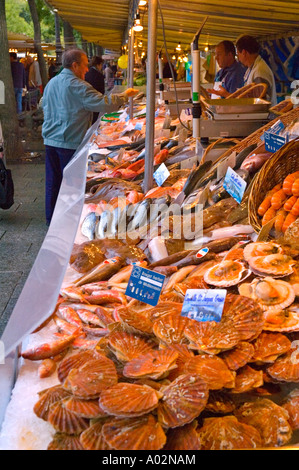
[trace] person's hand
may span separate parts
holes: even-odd
[[[220,85],[218,90],[212,89],[207,89],[207,92],[211,94],[212,94],[225,98],[230,95],[229,94],[229,92],[223,87],[221,86]]]
[[[138,95],[139,92],[140,91],[133,88],[128,88],[124,93],[125,96],[129,98]]]

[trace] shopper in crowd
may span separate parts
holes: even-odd
[[[23,110],[22,101],[23,90],[26,88],[26,79],[25,68],[23,64],[18,60],[16,53],[12,52],[11,54],[10,52],[11,69],[13,81],[14,90],[16,99],[17,111],[18,114],[21,114]]]
[[[95,89],[103,95],[105,94],[105,80],[104,76],[102,72],[103,68],[103,60],[102,58],[98,56],[94,56],[92,59],[90,68],[86,75],[85,76],[85,81],[86,81],[92,85]],[[99,113],[93,113],[93,119],[92,123],[95,123],[97,121]]]
[[[29,90],[32,89],[38,89],[41,91],[42,82],[41,77],[39,65],[38,61],[33,59],[32,56],[27,56],[27,61],[29,69],[28,68],[29,74],[28,78],[29,86]]]
[[[176,82],[177,78],[177,72],[173,64],[169,64],[167,57],[164,55],[162,59],[163,63],[163,78],[167,79],[169,78],[173,78],[173,75]]]
[[[261,56],[260,53],[260,46],[257,40],[253,36],[244,35],[239,38],[236,43],[237,55],[240,62],[247,67],[244,78],[245,85],[253,83],[264,83],[268,85],[266,99],[272,103],[272,106],[277,104],[277,98],[275,80],[273,72]]]
[[[114,86],[114,74],[110,64],[108,63],[104,71],[105,78],[105,82],[108,92],[110,89],[111,91]]]
[[[246,68],[243,64],[236,60],[236,51],[234,43],[225,39],[217,45],[215,49],[215,58],[220,68],[215,77],[214,89],[207,89],[208,92],[217,97],[225,98],[238,89],[244,87],[244,75],[246,71]]]
[[[56,61],[53,60],[55,59],[51,59],[49,63],[48,75],[48,79],[51,80],[56,74],[56,70],[57,66],[56,65]]]
[[[88,58],[82,49],[69,49],[64,53],[62,62],[63,70],[50,81],[45,88],[43,99],[44,122],[42,131],[46,152],[46,223],[50,224],[55,207],[63,176],[63,170],[73,157],[77,148],[81,143],[91,123],[93,112],[99,112],[104,110],[105,101],[102,94],[97,91],[88,83],[84,79],[88,69]],[[123,95],[115,95],[111,97],[120,104],[131,95],[131,90],[127,90]]]

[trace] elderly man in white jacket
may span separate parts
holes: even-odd
[[[253,83],[264,83],[268,85],[266,96],[266,99],[271,102],[272,106],[277,105],[277,98],[275,80],[273,72],[264,60],[260,55],[260,45],[254,37],[245,35],[237,39],[236,45],[238,60],[247,67],[244,78],[245,85]]]

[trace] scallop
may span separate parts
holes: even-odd
[[[64,399],[63,402],[64,405],[67,410],[81,417],[88,419],[93,419],[107,416],[107,414],[100,408],[98,400],[87,400],[75,397],[76,396],[71,396],[71,397]]]
[[[67,410],[62,401],[54,403],[50,408],[47,421],[53,426],[56,431],[67,434],[72,435],[77,435],[89,427],[89,421]]]
[[[218,287],[228,287],[233,286],[238,284],[245,279],[252,273],[248,270],[244,264],[238,261],[229,259],[230,260],[225,260],[209,269],[204,276],[204,280],[207,284],[212,285]]]
[[[83,447],[78,436],[73,436],[63,433],[56,433],[47,448],[47,450],[52,451],[80,451],[85,449]]]
[[[129,308],[124,307],[120,307],[115,310],[114,315],[116,321],[119,321],[126,325],[128,332],[136,333],[140,333],[144,334],[151,335],[153,326],[152,322],[147,316],[147,315],[142,312],[136,312]]]
[[[33,410],[36,415],[41,419],[47,421],[49,412],[51,405],[64,399],[70,397],[70,393],[62,387],[63,386],[58,385],[45,390],[39,393],[39,400],[35,404]]]
[[[233,349],[228,351],[221,354],[221,358],[222,358],[229,369],[235,371],[246,365],[252,357],[254,353],[254,347],[250,342],[242,341],[236,345]]]
[[[262,276],[269,276],[278,278],[287,276],[293,274],[293,267],[296,262],[289,256],[282,254],[274,254],[272,255],[255,257],[248,260],[249,268],[256,274]]]
[[[290,382],[299,383],[299,362],[297,357],[298,353],[296,349],[291,349],[288,353],[278,358],[274,363],[274,364],[267,368],[267,372],[271,378],[277,381],[282,382]]]
[[[198,434],[196,430],[197,422],[193,420],[193,422],[184,426],[176,428],[170,429],[167,433],[167,440],[166,444],[163,449],[164,450],[183,451],[200,450],[201,445],[200,444],[200,440]]]
[[[158,420],[164,428],[175,428],[180,427],[191,422],[198,417],[205,407],[207,402],[209,393],[207,384],[199,375],[193,374],[185,374],[180,376],[167,387],[161,390],[163,393],[163,398],[160,400],[158,408]]]
[[[119,361],[128,362],[135,358],[148,352],[152,350],[156,344],[148,339],[136,334],[130,333],[125,332],[127,331],[115,331],[109,334],[108,341],[109,347],[116,356]]]
[[[283,249],[280,245],[275,243],[276,242],[254,242],[245,246],[243,252],[244,258],[246,261],[250,261],[253,258],[262,256],[266,256],[279,253],[283,253]]]
[[[67,357],[60,362],[57,373],[58,373],[58,378],[61,383],[65,383],[64,382],[68,375],[71,370],[79,367],[95,357],[95,353],[94,352],[90,350],[86,350],[86,351],[73,354],[72,355]]]
[[[189,348],[194,349],[202,353],[203,352],[211,354],[217,354],[223,351],[228,350],[236,346],[240,340],[240,336],[238,332],[235,328],[227,328],[225,323],[209,322],[200,322],[193,321],[186,328],[184,333],[189,342]]]
[[[288,420],[291,426],[293,431],[298,430],[299,430],[299,389],[294,389],[296,390],[291,391],[284,400],[282,405],[281,406],[288,412],[289,418]]]
[[[262,447],[279,447],[287,444],[292,439],[292,430],[288,420],[288,414],[286,410],[269,399],[262,398],[252,402],[246,402],[234,412],[239,421],[251,426],[258,430],[262,439]]]
[[[153,415],[149,414],[149,415],[133,418],[116,418],[103,424],[102,434],[105,441],[112,449],[119,450],[129,450],[131,451],[144,450],[148,451],[159,450],[163,448],[166,442],[166,436],[162,427]]]
[[[114,363],[109,359],[104,356],[100,356],[96,359],[92,359],[76,369],[72,369],[68,375],[64,385],[64,387],[77,397],[89,399],[93,399],[98,397],[102,391],[116,384],[118,379],[117,376],[117,372]]]
[[[81,433],[80,438],[80,443],[84,450],[98,451],[102,450],[110,450],[110,446],[106,442],[103,436],[102,431],[103,426],[106,421],[99,420],[94,422],[85,430]]]
[[[159,319],[154,322],[153,327],[153,331],[156,337],[163,343],[167,345],[177,344],[181,344],[186,342],[184,331],[186,327],[190,321],[188,318],[174,314],[168,314]]]
[[[128,383],[120,383],[102,392],[99,401],[100,407],[108,414],[119,417],[134,417],[143,415],[149,413],[157,407],[162,394],[148,386]]]
[[[237,418],[233,416],[224,416],[226,417],[208,418],[205,419],[202,427],[198,431],[202,450],[234,450],[255,449],[260,448],[262,443],[260,433],[252,426],[239,422]]]
[[[247,365],[237,371],[237,374],[235,380],[235,387],[231,391],[231,393],[236,394],[244,393],[249,392],[257,388],[261,387],[264,383],[263,374],[262,370],[258,371]]]
[[[295,293],[291,285],[287,282],[270,277],[266,277],[261,279],[258,278],[253,280],[250,284],[244,284],[239,287],[240,294],[256,300],[264,311],[280,311],[292,305],[295,300]]]
[[[223,388],[233,388],[235,385],[235,373],[228,369],[224,361],[220,358],[216,356],[212,356],[207,354],[203,354],[192,357],[186,364],[185,367],[185,373],[193,374],[197,374],[205,381],[207,385],[210,390],[219,390]]]
[[[176,361],[179,355],[175,350],[168,348],[162,350],[152,351],[146,354],[134,359],[126,364],[123,370],[123,374],[125,377],[138,379],[143,378],[149,378],[158,380],[162,378],[166,375],[172,370],[176,368]]]
[[[221,391],[209,391],[209,398],[205,410],[211,413],[224,415],[232,413],[235,410],[236,406],[234,402],[228,393]]]
[[[252,357],[252,362],[261,363],[273,363],[277,358],[283,354],[287,353],[291,348],[291,341],[284,335],[280,333],[268,332],[262,332],[260,336],[257,338],[253,344],[254,349],[254,353]]]

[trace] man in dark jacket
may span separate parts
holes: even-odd
[[[103,60],[102,58],[98,56],[94,56],[92,60],[91,65],[89,70],[86,74],[85,77],[85,81],[86,81],[90,84],[99,92],[103,95],[105,94],[105,80],[104,76],[102,72],[103,66]],[[93,113],[93,124],[97,121],[99,113]]]
[[[11,68],[14,88],[16,100],[17,108],[17,114],[21,114],[23,109],[22,106],[22,98],[23,90],[26,86],[26,80],[25,69],[22,63],[20,63],[17,57],[17,53],[10,53]]]

